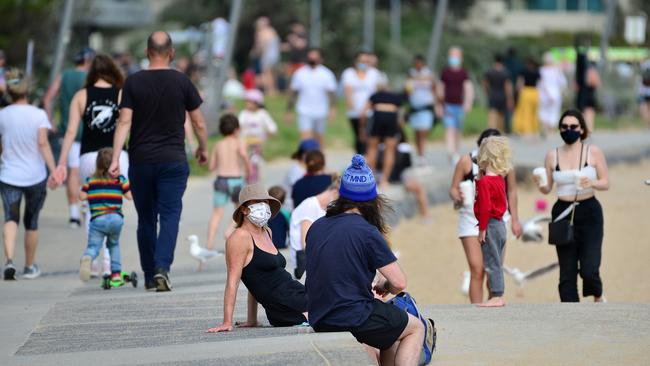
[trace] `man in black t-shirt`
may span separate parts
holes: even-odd
[[[203,116],[199,108],[202,100],[192,82],[183,74],[168,67],[175,53],[169,35],[161,30],[150,34],[147,43],[147,54],[150,64],[148,69],[136,73],[128,77],[123,88],[119,122],[115,133],[113,157],[110,172],[114,176],[119,175],[119,156],[128,134],[130,133],[129,148],[129,176],[138,219],[137,238],[141,264],[145,277],[146,290],[170,291],[172,287],[168,275],[173,259],[182,207],[182,199],[187,183],[189,168],[184,149],[184,122],[187,111],[200,143],[195,155],[200,165],[207,163],[207,132]]]

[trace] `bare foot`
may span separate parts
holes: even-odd
[[[485,302],[477,305],[479,307],[504,307],[506,304],[503,298],[501,297],[492,297],[492,298]]]

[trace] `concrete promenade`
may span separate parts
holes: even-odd
[[[221,322],[225,267],[222,257],[210,262],[202,273],[197,273],[197,264],[189,255],[187,235],[196,234],[203,240],[211,206],[211,181],[207,178],[192,178],[189,184],[174,265],[171,275],[175,291],[168,293],[147,293],[141,288],[127,287],[105,291],[100,289],[98,279],[83,285],[77,278],[78,261],[86,242],[84,231],[66,228],[67,210],[63,189],[50,192],[40,222],[40,245],[36,259],[44,275],[36,280],[0,281],[0,365],[341,365],[371,365],[372,361],[350,334],[314,334],[306,327],[239,329],[227,334],[205,334],[204,330]],[[503,309],[476,309],[469,305],[423,306],[423,311],[437,322],[439,340],[434,365],[646,365],[650,347],[650,304],[609,303],[600,305],[583,303],[511,305]],[[650,131],[596,133],[594,142],[602,147],[611,163],[633,160],[650,156]],[[432,198],[439,202],[445,199],[451,172],[442,145],[430,145],[430,155],[433,166],[424,182]],[[132,204],[126,204],[126,221],[121,244],[124,270],[140,270],[135,235],[136,217]],[[545,151],[559,141],[534,144],[514,140],[515,164],[532,168],[542,163]],[[266,181],[270,185],[280,181],[289,162],[283,161],[267,164],[265,171]],[[328,167],[339,171],[349,162],[350,152],[328,151]],[[245,288],[239,290],[236,320],[245,319]],[[22,228],[14,261],[18,267],[23,265]],[[397,187],[387,193],[399,195],[402,189]],[[259,319],[268,324],[260,307]],[[471,140],[464,144],[469,149]]]

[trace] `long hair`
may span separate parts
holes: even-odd
[[[393,210],[390,206],[388,200],[382,195],[378,195],[374,200],[359,202],[340,197],[329,205],[326,212],[326,217],[331,217],[339,215],[351,209],[356,209],[360,212],[362,217],[370,224],[376,227],[384,235],[388,234],[390,229],[385,221],[384,214],[388,211],[392,212]]]
[[[99,150],[97,154],[95,174],[94,172],[93,176],[94,178],[105,179],[110,179],[111,177],[108,171],[112,160],[113,149],[111,147],[107,147]]]
[[[124,77],[122,73],[111,57],[104,54],[98,54],[93,60],[86,78],[86,87],[94,85],[99,79],[105,80],[116,88],[122,88],[124,81]]]

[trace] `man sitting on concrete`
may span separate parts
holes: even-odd
[[[378,356],[379,365],[416,365],[419,359],[424,337],[424,327],[420,320],[395,306],[376,299],[371,288],[379,297],[389,293],[397,294],[406,288],[406,278],[383,236],[388,230],[382,216],[382,209],[385,204],[384,198],[377,195],[375,178],[361,155],[355,155],[350,166],[344,172],[339,189],[340,197],[328,207],[326,216],[314,222],[307,234],[306,241],[307,273],[306,286],[308,301],[309,322],[316,332],[350,331],[358,341],[372,347],[373,354]],[[383,276],[373,285],[377,269]]]

